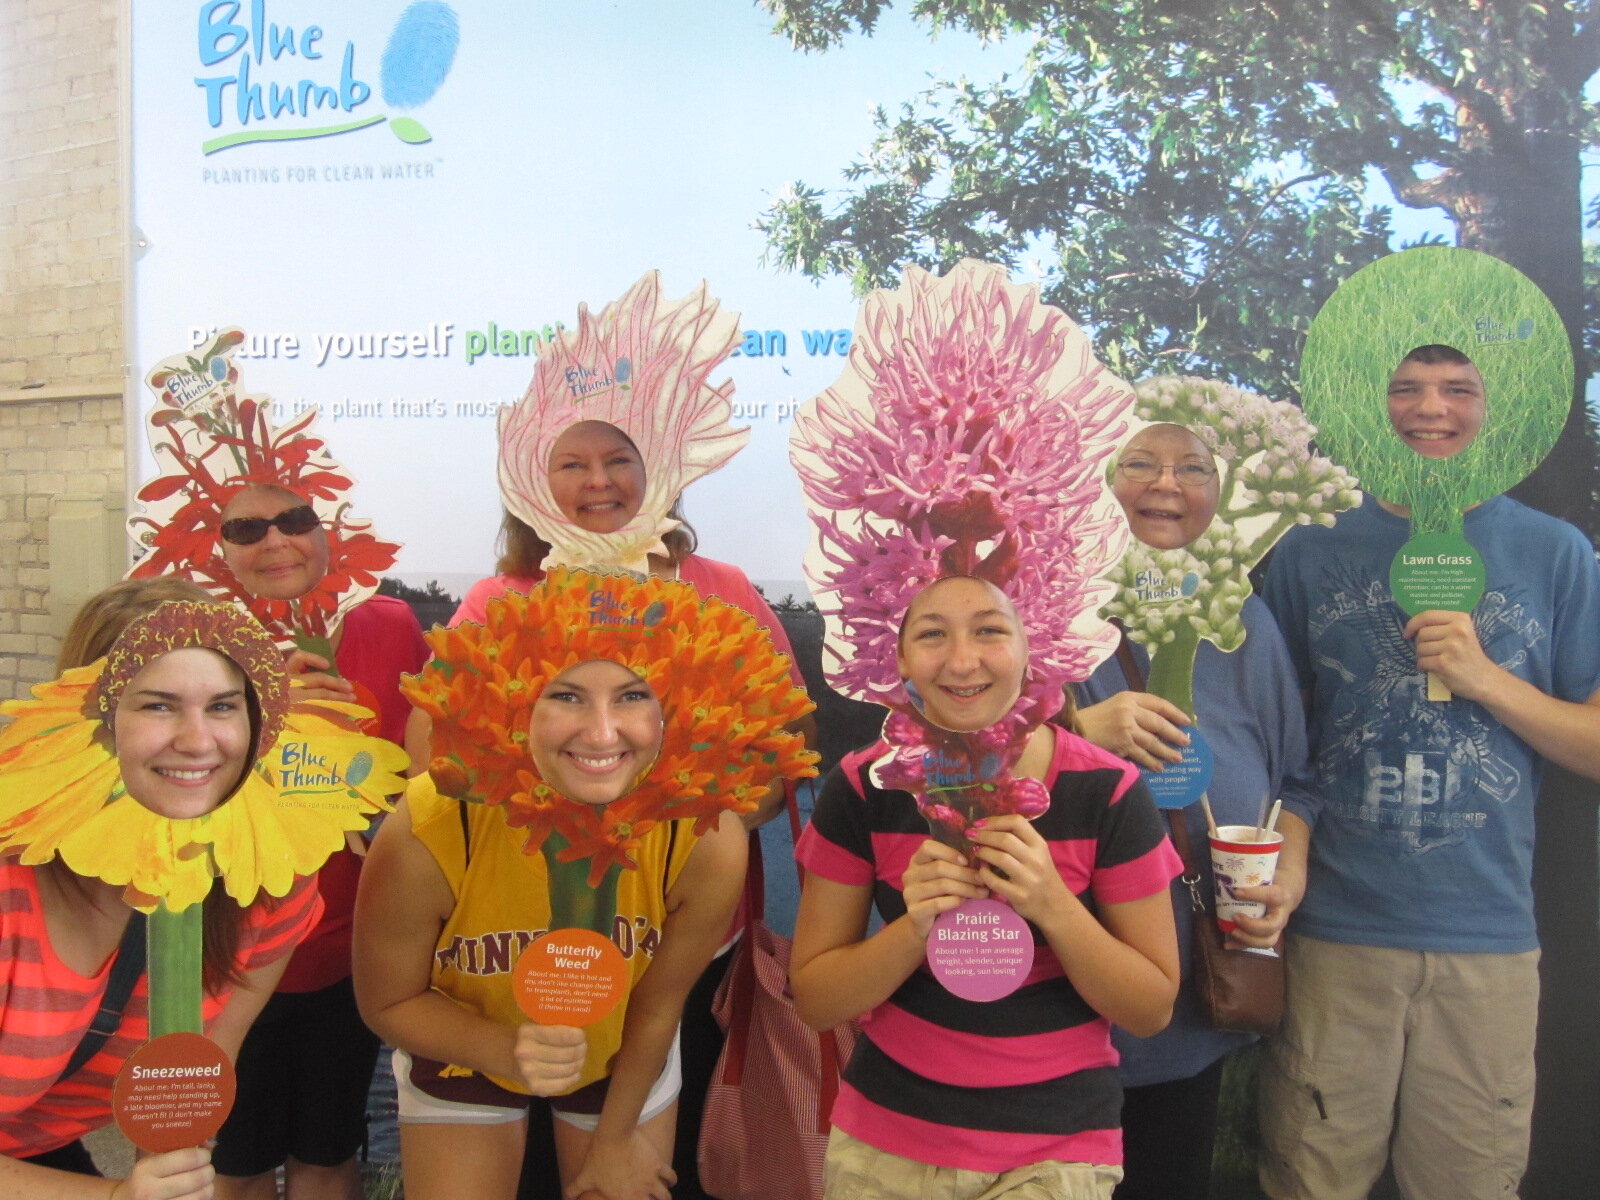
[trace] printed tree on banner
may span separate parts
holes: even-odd
[[[1581,201],[1582,157],[1600,137],[1587,87],[1600,65],[1600,12],[1590,3],[1480,4],[1443,0],[1406,4],[1311,0],[1290,4],[1153,4],[1137,1],[922,0],[905,8],[942,37],[960,28],[986,39],[1027,39],[1021,69],[994,82],[940,81],[912,100],[884,96],[873,146],[844,172],[855,190],[841,198],[796,181],[762,219],[773,261],[816,277],[847,274],[860,291],[890,283],[907,261],[938,270],[967,255],[1013,264],[1038,261],[1048,297],[1093,327],[1106,361],[1127,376],[1158,370],[1211,374],[1271,394],[1292,397],[1307,325],[1340,281],[1390,249],[1390,214],[1370,204],[1367,179],[1379,173],[1402,205],[1448,216],[1460,246],[1487,252],[1522,270],[1551,298],[1576,346],[1595,341],[1599,269],[1585,270],[1584,237],[1596,214]],[[1600,535],[1596,431],[1582,400],[1588,368],[1580,361],[1568,424],[1556,450],[1522,490],[1537,505]],[[797,49],[819,52],[875,27],[889,0],[761,0]]]

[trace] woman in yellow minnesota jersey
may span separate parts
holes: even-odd
[[[614,1200],[669,1196],[677,1092],[676,1031],[685,996],[727,933],[742,881],[746,843],[737,813],[754,806],[775,777],[811,773],[811,756],[783,727],[810,707],[760,629],[747,615],[676,582],[554,571],[533,593],[493,602],[484,625],[431,633],[436,658],[406,693],[433,721],[429,774],[414,780],[402,805],[375,839],[357,910],[355,961],[358,999],[368,1023],[396,1049],[404,1181],[410,1200],[513,1196],[521,1164],[527,1095],[552,1096],[561,1180],[569,1195]],[[608,1018],[585,1029],[530,1023],[514,1002],[512,970],[526,944],[545,930],[585,924],[610,938],[627,962],[628,997]]]

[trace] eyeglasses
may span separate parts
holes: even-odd
[[[1206,486],[1216,476],[1216,468],[1210,464],[1194,461],[1186,461],[1174,464],[1163,464],[1149,458],[1133,457],[1124,460],[1118,464],[1117,469],[1124,477],[1134,483],[1147,484],[1156,482],[1164,471],[1171,469],[1175,481],[1180,487],[1196,489]]]
[[[308,533],[322,524],[312,505],[302,505],[285,510],[272,518],[258,517],[236,518],[223,522],[220,528],[220,536],[229,543],[242,546],[253,545],[264,539],[271,528],[275,527],[286,536],[294,536]]]

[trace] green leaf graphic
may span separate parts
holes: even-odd
[[[410,144],[422,144],[431,141],[431,134],[421,123],[410,117],[398,117],[390,119],[390,128],[399,139]]]

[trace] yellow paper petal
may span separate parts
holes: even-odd
[[[296,876],[314,873],[345,841],[345,831],[365,829],[373,815],[390,807],[386,797],[403,791],[407,755],[392,743],[359,733],[360,706],[308,700],[291,707],[278,738],[233,797],[205,817],[173,821],[149,810],[123,793],[118,766],[99,731],[101,722],[84,716],[86,699],[100,676],[98,664],[64,673],[60,679],[33,688],[33,698],[0,705],[13,719],[0,734],[0,852],[18,853],[26,863],[42,863],[57,855],[76,873],[132,888],[177,910],[205,899],[218,873],[237,902],[249,905],[262,890],[277,897],[288,893]],[[286,770],[285,758],[291,754],[302,764],[329,764],[328,770]]]

